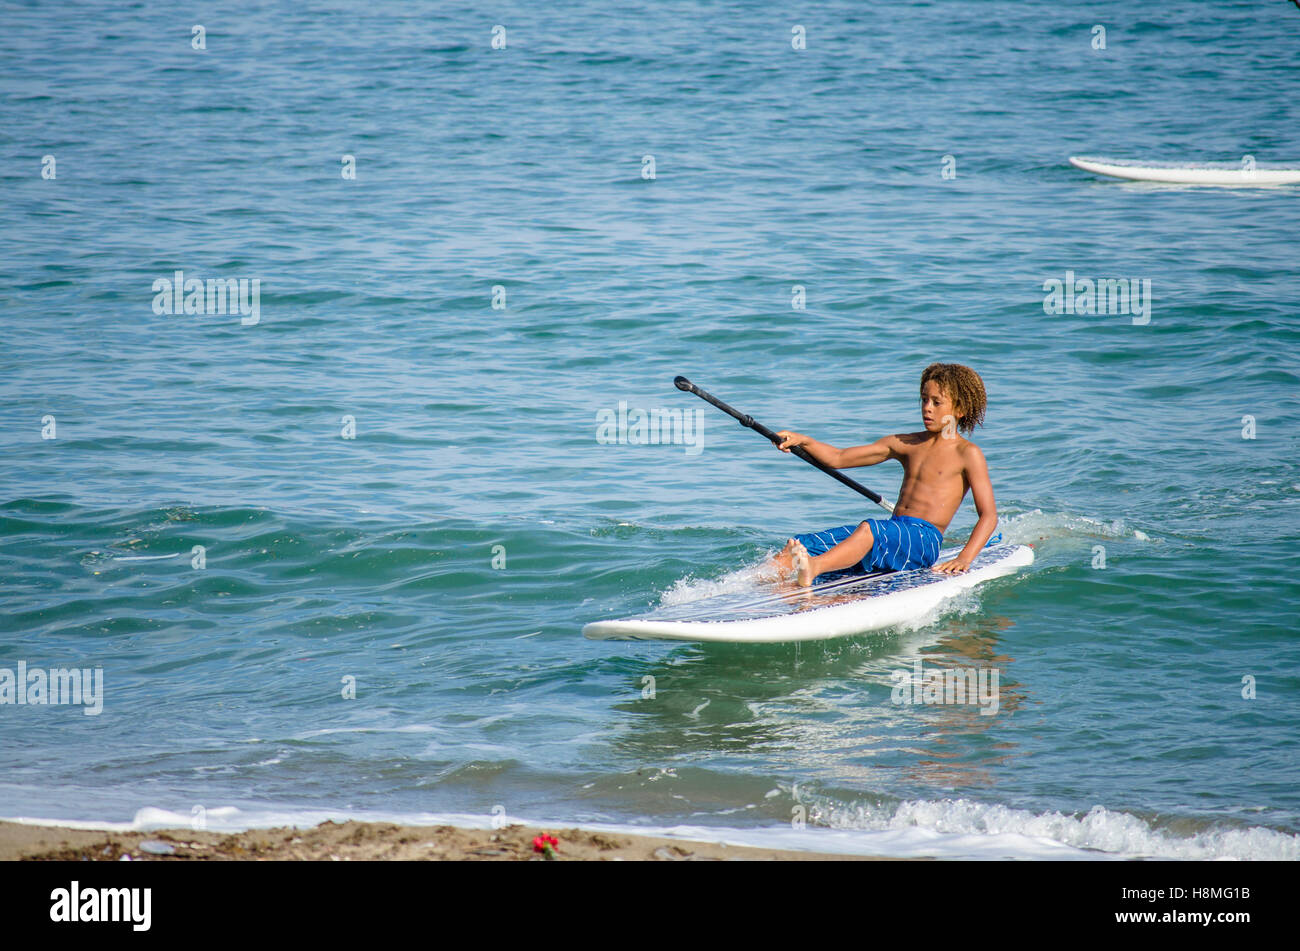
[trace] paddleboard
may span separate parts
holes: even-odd
[[[1074,166],[1083,170],[1126,180],[1179,184],[1234,186],[1260,186],[1293,184],[1300,183],[1300,166],[1269,166],[1255,165],[1247,166],[1242,163],[1200,163],[1178,164],[1148,163],[1095,159],[1071,156],[1068,161]]]
[[[930,568],[853,577],[780,592],[773,586],[745,593],[729,593],[662,607],[644,615],[589,623],[582,628],[585,638],[624,640],[656,639],[707,642],[759,643],[819,640],[868,632],[921,618],[947,599],[997,577],[1008,575],[1033,562],[1033,550],[1025,545],[999,544],[984,548],[964,574],[935,573]],[[956,556],[959,548],[940,552],[940,562]]]

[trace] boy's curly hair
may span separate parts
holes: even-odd
[[[934,380],[955,405],[959,430],[969,433],[978,425],[983,424],[987,400],[985,389],[981,377],[973,370],[961,364],[935,363],[928,366],[923,372],[920,384],[922,392],[927,382]]]

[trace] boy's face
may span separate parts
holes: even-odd
[[[923,422],[927,432],[935,433],[943,431],[946,416],[951,416],[955,419],[959,418],[958,408],[935,380],[929,380],[923,387],[921,393],[921,406]]]

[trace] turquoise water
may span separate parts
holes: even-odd
[[[825,4],[797,15],[735,3],[677,2],[645,11],[594,3],[547,9],[382,3],[230,8],[85,4],[74,18],[20,7],[0,37],[4,201],[0,214],[0,668],[102,667],[104,709],[0,704],[0,816],[108,823],[202,814],[229,827],[327,815],[481,818],[708,830],[707,834],[893,854],[1300,856],[1300,767],[1297,763],[1300,336],[1296,189],[1201,189],[1106,182],[1066,164],[1073,153],[1160,160],[1300,161],[1296,9],[1285,3],[1193,3],[1175,13],[1129,3]],[[879,510],[671,385],[678,372],[765,423],[845,446],[919,428],[918,376],[932,360],[971,364],[989,388],[988,424],[980,430],[1007,541],[1035,544],[1036,563],[902,629],[826,643],[756,647],[586,642],[581,625],[731,586],[789,535],[878,515]],[[1000,707],[894,704],[891,673],[916,663],[998,671]],[[155,313],[155,280],[191,276],[260,281],[257,323],[230,314]],[[1151,281],[1148,316],[1044,312],[1045,281],[1079,278]],[[598,416],[630,408],[701,410],[693,444],[634,445],[598,439]],[[892,499],[901,471],[890,463],[849,474]],[[946,535],[960,544],[976,519],[968,500]],[[205,25],[206,50],[191,49],[191,25]]]

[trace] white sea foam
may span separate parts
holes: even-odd
[[[868,833],[916,829],[948,842],[969,839],[1007,844],[1009,837],[1031,841],[1045,847],[1076,850],[1089,857],[1182,859],[1191,860],[1224,859],[1300,860],[1300,837],[1260,827],[1210,829],[1187,836],[1174,836],[1152,827],[1147,821],[1130,813],[1095,806],[1082,817],[1053,811],[1042,813],[962,799],[910,800],[891,806],[855,805],[848,808],[811,798],[808,816],[837,830]],[[1005,857],[1023,857],[1012,852]]]
[[[677,580],[671,587],[662,593],[660,600],[660,606],[667,606],[688,603],[704,598],[725,594],[748,593],[760,594],[764,587],[760,577],[760,563],[734,570],[716,579],[701,579],[690,576]]]
[[[1093,538],[1134,538],[1140,540],[1150,540],[1150,536],[1138,530],[1132,529],[1121,519],[1115,519],[1109,522],[1087,516],[1052,512],[1045,513],[1040,508],[1018,514],[1000,517],[997,530],[1003,534],[1003,543],[1030,544],[1045,540],[1074,537]]]

